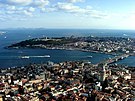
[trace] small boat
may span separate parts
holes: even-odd
[[[127,34],[123,34],[123,36],[129,36]]]
[[[28,35],[29,38],[32,36]]]
[[[2,35],[6,33],[7,32],[1,31],[0,30],[0,35]]]
[[[25,59],[31,58],[28,56],[23,56],[20,58]]]
[[[87,56],[88,58],[92,58],[92,56]]]

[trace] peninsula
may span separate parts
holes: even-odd
[[[59,49],[76,50],[87,51],[94,52],[98,52],[112,54],[130,54],[134,55],[135,51],[135,40],[134,38],[130,38],[112,37],[95,37],[91,36],[87,37],[78,37],[70,36],[72,37],[68,37],[50,38],[46,37],[40,38],[36,38],[23,41],[22,41],[18,43],[13,44],[5,48],[17,48],[15,49],[22,48],[36,48],[53,49]]]

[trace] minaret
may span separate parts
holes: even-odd
[[[103,63],[102,68],[100,75],[101,79],[100,77],[101,82],[105,81],[106,77],[106,64],[104,65]]]

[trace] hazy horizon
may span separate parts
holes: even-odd
[[[11,28],[0,28],[0,30],[13,30],[26,29],[42,29],[46,30],[44,29],[52,30],[50,29],[54,30],[52,29],[61,30],[106,30],[110,31],[108,30],[112,31],[110,30],[123,31],[135,31],[135,29],[110,29],[112,28],[108,29],[110,28],[106,29],[108,28],[103,29],[102,27],[102,29],[98,28],[49,28],[37,27],[33,28],[27,27],[18,27],[14,28],[10,27]]]

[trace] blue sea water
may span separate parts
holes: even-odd
[[[135,38],[135,31],[133,30],[101,30],[89,29],[91,30],[85,29],[43,29],[39,28],[41,29],[8,29],[0,30],[0,32],[6,32],[2,34],[0,34],[0,68],[4,68],[16,66],[22,66],[26,65],[30,63],[43,63],[48,61],[59,62],[67,61],[74,60],[72,61],[79,60],[88,60],[94,64],[99,62],[110,57],[114,57],[111,55],[97,53],[85,52],[80,51],[56,50],[38,49],[4,49],[4,47],[9,45],[13,43],[20,42],[20,41],[32,38],[49,37],[58,37],[69,36],[73,35],[77,37],[78,36],[89,36],[108,37],[124,37]],[[118,62],[118,64],[122,64],[126,65],[135,66],[135,56],[132,56]],[[34,57],[27,59],[21,59],[20,56],[25,56],[23,55],[32,56],[36,56],[49,55],[52,57],[48,58],[47,57],[41,58]],[[91,56],[92,56],[92,58],[88,57]]]

